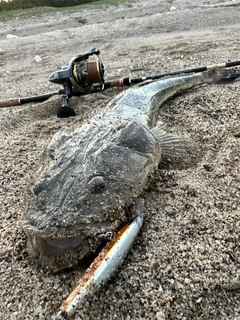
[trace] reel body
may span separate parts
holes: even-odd
[[[98,48],[93,48],[88,52],[82,55],[79,55],[71,59],[68,66],[64,66],[58,71],[52,73],[49,78],[50,82],[58,84],[63,85],[65,93],[62,96],[62,108],[66,108],[63,110],[59,109],[58,117],[67,117],[75,115],[75,113],[73,109],[69,107],[68,102],[72,95],[82,95],[98,91],[103,90],[104,86],[104,67],[99,56],[100,52]],[[93,60],[89,60],[89,58],[94,55],[97,57]]]

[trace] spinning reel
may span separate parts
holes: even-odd
[[[71,59],[68,66],[64,66],[58,71],[52,73],[49,78],[50,82],[63,85],[64,92],[61,96],[62,102],[62,108],[59,109],[57,115],[59,117],[65,117],[74,116],[75,114],[74,110],[69,106],[68,101],[73,95],[78,96],[91,93],[105,89],[104,88],[104,67],[99,57],[100,52],[98,48],[94,48],[84,54],[79,55]],[[90,61],[90,57],[94,56],[95,54],[95,59]]]

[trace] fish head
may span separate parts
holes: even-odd
[[[94,130],[91,126],[80,135],[76,133],[66,140],[62,146],[58,148],[58,152],[51,164],[37,180],[33,186],[28,208],[23,218],[23,227],[28,235],[31,246],[39,255],[51,257],[52,261],[57,256],[69,255],[70,251],[81,258],[88,253],[95,250],[102,240],[101,236],[115,231],[118,226],[126,219],[125,209],[134,201],[148,184],[152,173],[159,161],[161,156],[159,144],[151,132],[146,128],[135,121],[102,131],[102,127]]]

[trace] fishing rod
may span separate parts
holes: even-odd
[[[191,73],[197,73],[216,68],[226,68],[240,65],[240,60],[236,61],[212,65],[181,70],[137,78],[125,78],[109,81],[105,81],[104,78],[105,69],[99,56],[100,52],[98,48],[93,48],[86,53],[72,58],[67,66],[63,66],[60,70],[54,72],[50,75],[49,80],[52,83],[63,85],[63,89],[59,90],[60,91],[29,97],[11,99],[0,101],[0,107],[6,107],[17,106],[33,102],[43,102],[56,95],[61,96],[62,102],[62,107],[58,110],[57,115],[59,117],[64,117],[75,116],[75,111],[68,105],[69,99],[73,96],[80,96],[105,90],[113,87],[128,86],[140,83],[147,80],[156,80],[165,77],[173,76]]]

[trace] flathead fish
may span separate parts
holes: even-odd
[[[103,237],[116,229],[127,220],[125,209],[136,200],[152,179],[155,170],[164,154],[176,155],[183,151],[183,144],[179,137],[165,132],[157,121],[158,111],[162,104],[169,98],[182,91],[198,85],[215,83],[236,78],[236,74],[222,69],[218,70],[214,69],[202,73],[159,80],[133,87],[116,96],[106,107],[105,111],[81,127],[72,132],[65,127],[56,134],[45,152],[44,160],[38,178],[32,187],[29,196],[29,203],[22,222],[24,229],[28,236],[29,242],[39,262],[46,267],[57,270],[76,265],[85,255],[95,250],[101,242]]]

